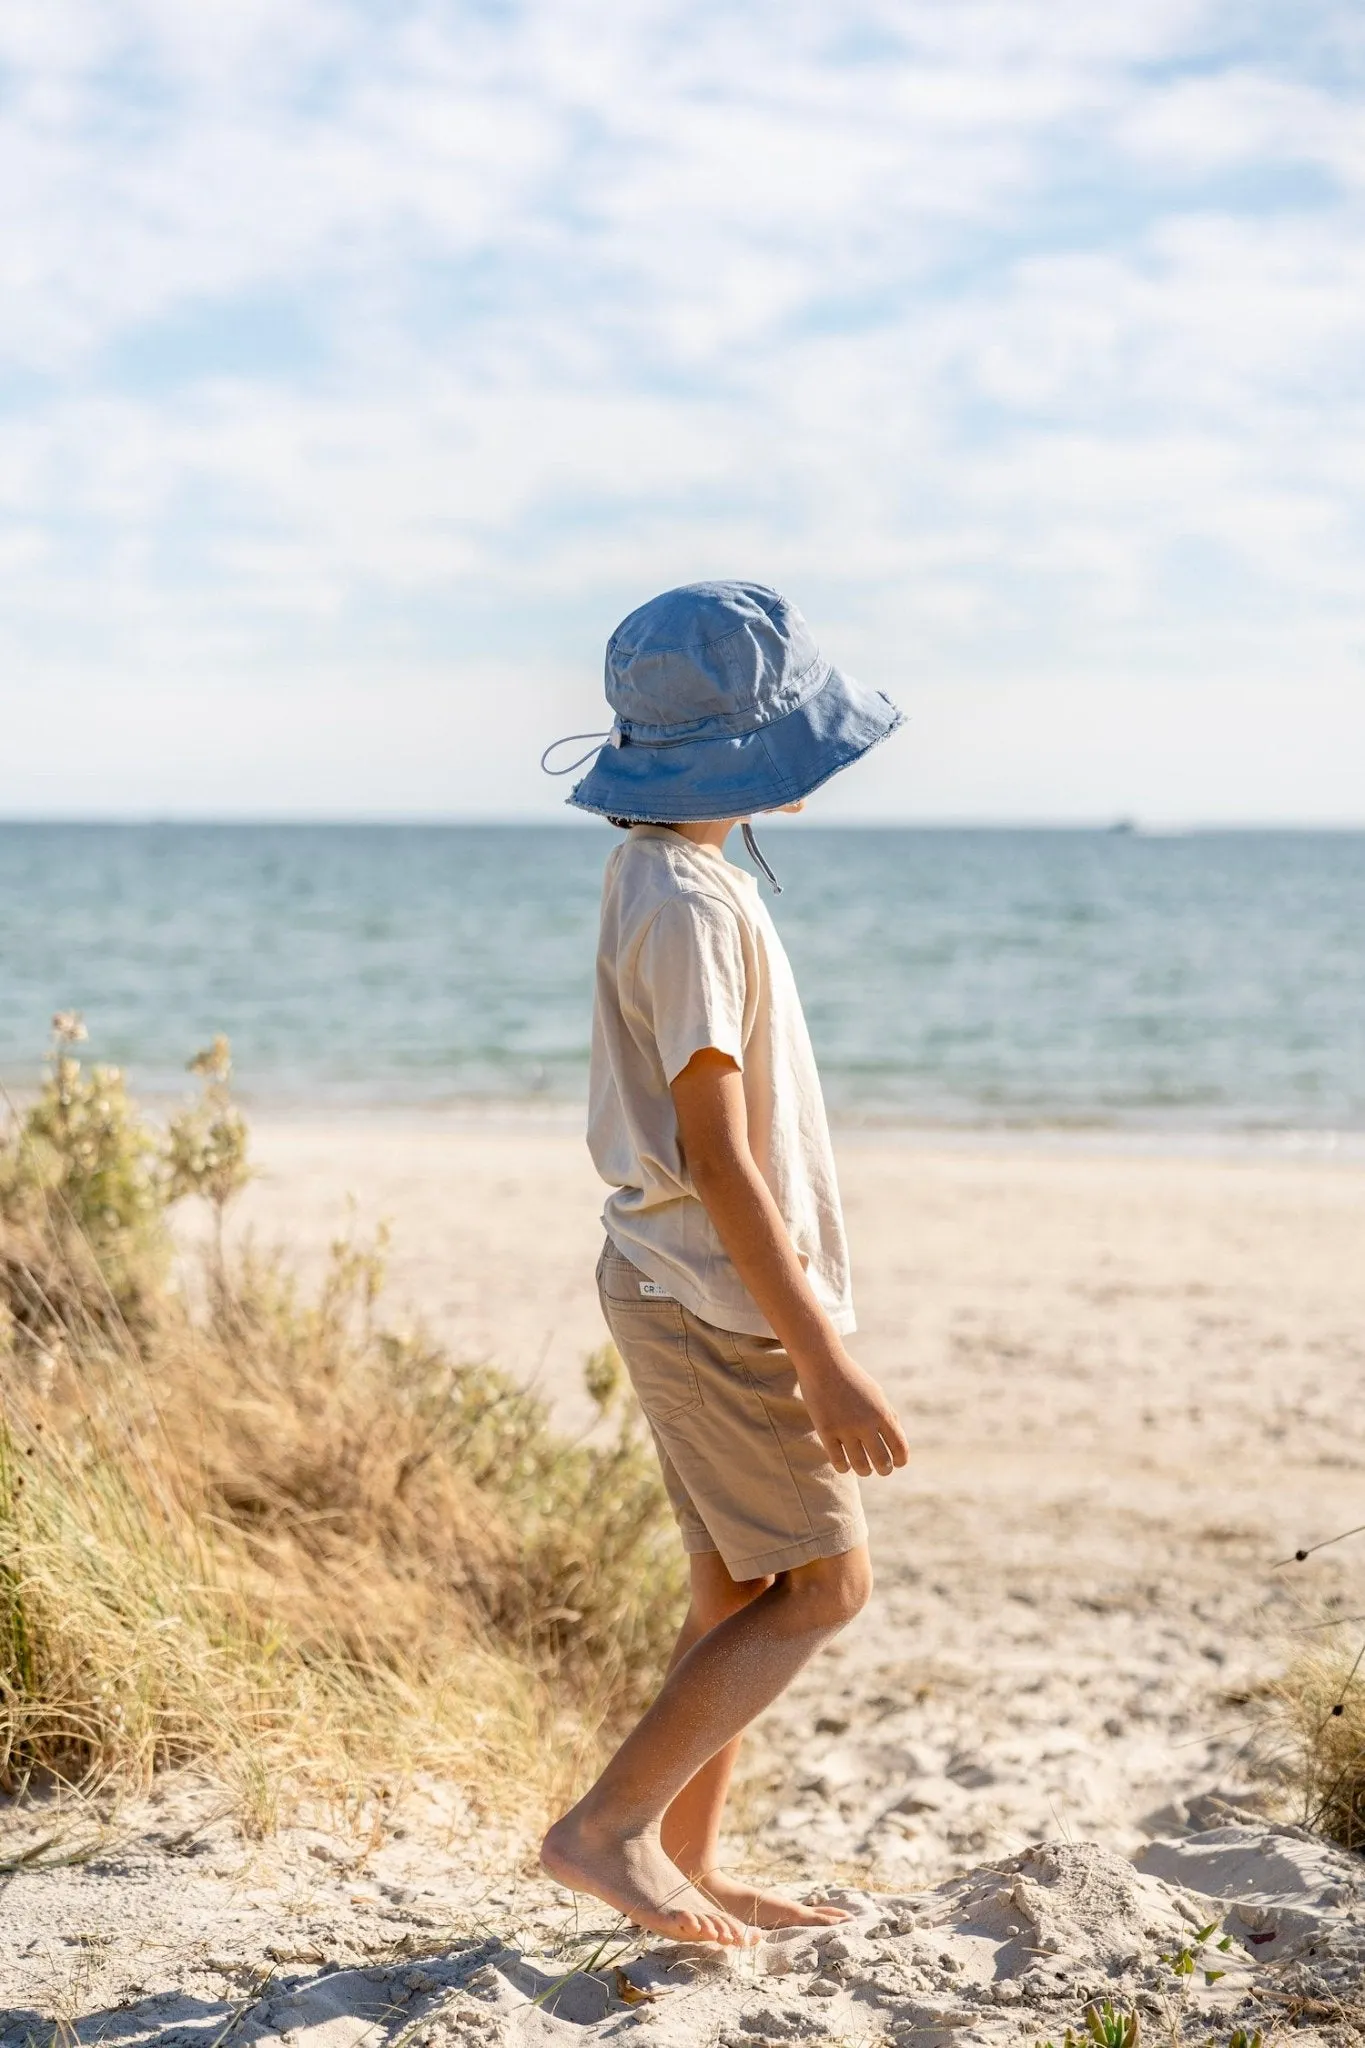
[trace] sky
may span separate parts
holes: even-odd
[[[908,728],[815,801],[826,819],[1365,823],[1365,12],[1352,0],[1153,0],[1118,8],[1061,0],[444,0],[9,0],[0,15],[0,816],[559,817],[565,791],[536,766],[547,739],[602,725],[601,650],[615,621],[659,588],[717,574],[769,582],[802,607],[826,653],[904,705]]]

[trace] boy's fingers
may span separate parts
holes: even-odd
[[[894,1458],[883,1437],[879,1435],[868,1442],[868,1450],[877,1474],[884,1477],[889,1476],[894,1468]]]
[[[846,1472],[850,1469],[849,1462],[842,1443],[837,1437],[830,1436],[818,1431],[821,1442],[837,1472]]]
[[[893,1417],[890,1426],[882,1430],[882,1439],[896,1468],[904,1467],[908,1463],[910,1452],[908,1440],[897,1419]]]
[[[909,1462],[908,1441],[895,1418],[891,1417],[882,1425],[841,1438],[832,1433],[818,1432],[820,1440],[836,1470],[842,1473],[851,1470],[864,1477],[876,1475],[885,1477]]]

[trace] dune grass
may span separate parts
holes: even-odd
[[[1319,1650],[1296,1659],[1271,1691],[1277,1720],[1288,1732],[1287,1775],[1300,1809],[1295,1818],[1349,1850],[1365,1852],[1365,1646],[1357,1650]]]
[[[556,1435],[543,1404],[490,1367],[461,1365],[428,1340],[389,1329],[382,1314],[382,1244],[337,1243],[319,1289],[307,1295],[279,1254],[223,1251],[222,1216],[246,1174],[247,1131],[231,1099],[225,1042],[197,1058],[203,1093],[160,1135],[140,1115],[116,1073],[84,1069],[74,1053],[79,1020],[62,1018],[42,1095],[0,1142],[0,1783],[12,1790],[38,1775],[73,1786],[141,1785],[166,1764],[202,1763],[235,1785],[247,1818],[264,1827],[288,1790],[353,1792],[396,1773],[436,1771],[503,1812],[558,1796],[657,1681],[680,1611],[682,1570],[661,1484],[627,1410],[583,1444]],[[176,1278],[166,1219],[172,1203],[207,1198],[220,1224],[200,1272]],[[606,1417],[620,1378],[607,1351],[589,1362],[589,1387]]]

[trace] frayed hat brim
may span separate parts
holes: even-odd
[[[745,816],[800,801],[873,748],[905,722],[901,712],[883,693],[864,687],[832,666],[826,684],[792,711],[739,735],[653,744],[628,739],[624,745],[605,745],[566,801],[594,814],[640,823],[686,823]]]

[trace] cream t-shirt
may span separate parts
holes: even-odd
[[[791,967],[754,881],[714,847],[701,847],[665,827],[637,825],[608,859],[604,880],[591,1057],[588,1144],[595,1166],[612,1188],[602,1218],[611,1241],[655,1284],[713,1326],[762,1337],[774,1334],[735,1269],[694,1190],[683,1155],[669,1086],[697,1051],[710,1046],[731,1055],[742,1071],[752,1155],[773,1194],[818,1299],[841,1334],[855,1329],[845,1232],[820,1082]]]

